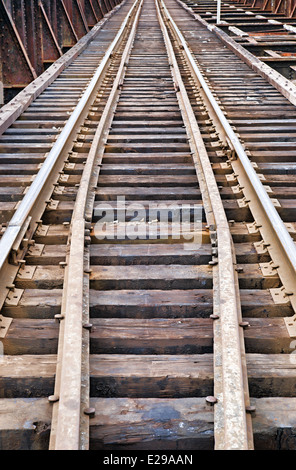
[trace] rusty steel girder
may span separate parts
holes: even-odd
[[[0,0],[0,105],[10,100],[33,80],[42,73],[65,52],[76,44],[78,40],[90,31],[90,29],[118,4],[122,0]]]
[[[296,17],[296,0],[233,0],[238,3],[252,8],[258,8],[264,11],[273,13],[277,14],[281,14],[289,18]]]

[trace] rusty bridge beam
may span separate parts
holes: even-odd
[[[292,17],[295,16],[296,4],[296,0],[234,0],[236,3],[253,8],[251,7],[256,7],[261,9],[264,11],[273,12],[271,13],[281,14],[288,17]]]
[[[97,0],[90,0],[92,4],[92,6],[95,12],[98,19],[99,21],[102,17],[103,19],[104,14],[101,6],[99,1]]]
[[[10,13],[7,8],[3,0],[0,0],[0,41],[1,61],[2,67],[0,80],[3,84],[4,91],[8,90],[8,95],[12,97],[10,91],[14,89],[18,91],[25,87],[29,83],[37,77],[36,73],[23,42]]]
[[[67,10],[64,5],[63,2],[55,0],[42,0],[43,5],[60,48],[64,53],[70,48],[74,46],[77,42],[78,38]]]
[[[99,19],[96,14],[96,12],[92,4],[92,1],[90,0],[84,0],[84,3],[85,17],[87,21],[88,27],[91,29],[99,20]]]
[[[86,34],[108,13],[123,0],[0,0],[0,57],[1,61],[0,74],[0,106],[12,98],[45,70],[63,54],[72,47]]]
[[[75,31],[79,39],[85,35],[89,30],[88,28],[86,19],[79,0],[61,0],[61,3],[63,3],[65,8],[67,11],[70,19],[73,25]]]

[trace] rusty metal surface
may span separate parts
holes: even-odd
[[[283,15],[293,19],[296,15],[295,11],[296,9],[296,4],[295,0],[276,0],[272,1],[260,0],[234,0],[239,4],[241,4],[245,6],[249,6],[253,8],[257,8],[263,11],[279,14],[283,14]]]
[[[122,3],[119,3],[114,9],[105,15],[99,22],[89,33],[79,40],[77,44],[56,61],[44,72],[31,83],[23,90],[19,92],[17,96],[2,107],[0,118],[0,134],[2,134],[28,107],[61,73],[66,68],[75,60],[96,37],[98,33],[111,16],[121,7]],[[3,64],[0,62],[1,68]]]
[[[103,0],[77,0],[73,1],[59,0],[1,0],[0,5],[0,58],[2,66],[0,80],[4,87],[4,99],[6,103],[43,72],[69,49],[75,45],[77,41],[87,34],[104,16],[121,2],[117,0],[107,1]]]

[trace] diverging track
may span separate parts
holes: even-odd
[[[127,0],[109,21],[107,42],[93,41],[86,50],[0,137],[1,201],[21,201],[9,211],[3,210],[1,292],[2,297],[3,347],[0,406],[5,412],[0,421],[2,448],[57,449],[263,449],[296,448],[295,438],[290,430],[295,414],[294,319],[295,299],[295,247],[290,234],[294,232],[293,202],[286,208],[287,197],[293,195],[294,158],[294,106],[239,59],[174,0]],[[13,183],[4,172],[9,164],[10,172],[24,171]],[[96,58],[99,47],[104,52],[96,66],[90,67],[90,56]],[[36,172],[36,164],[44,163],[33,182],[24,173]],[[284,153],[290,161],[282,165],[278,160]],[[12,154],[17,153],[17,163],[10,164]],[[61,99],[59,87],[68,89]],[[48,155],[41,154],[47,144]],[[282,117],[289,115],[289,125]]]

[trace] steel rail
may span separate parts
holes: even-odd
[[[267,63],[263,63],[260,59],[245,49],[242,45],[238,43],[218,26],[209,23],[198,14],[197,14],[181,0],[176,0],[176,2],[194,18],[200,24],[213,33],[233,52],[244,62],[257,73],[266,80],[273,86],[286,98],[294,105],[296,105],[296,86],[282,75],[274,69],[270,67]]]
[[[137,2],[135,2],[122,24],[115,38],[107,50],[100,64],[91,81],[68,121],[51,150],[28,191],[11,220],[0,242],[0,271],[6,260],[17,237],[29,216],[31,211],[54,168],[60,156],[73,140],[73,132],[76,133],[79,125],[88,108],[88,105],[93,96],[94,92],[97,88],[102,77],[104,71],[112,53],[117,45],[124,31],[129,18],[133,11]]]
[[[81,422],[84,412],[81,405],[85,406],[86,397],[82,400],[81,382],[83,362],[88,362],[83,351],[83,324],[85,320],[85,298],[86,294],[84,286],[85,276],[85,232],[87,222],[91,222],[92,208],[95,197],[95,193],[105,146],[120,92],[120,86],[124,76],[137,28],[143,0],[136,0],[127,18],[134,14],[132,26],[121,59],[120,65],[109,96],[96,131],[83,172],[72,216],[70,231],[70,250],[67,259],[66,273],[63,294],[62,314],[58,356],[57,379],[55,392],[58,396],[55,412],[56,413],[54,431],[55,435],[52,440],[51,449],[56,450],[76,450],[81,449]],[[84,348],[88,349],[89,336],[85,340]],[[89,410],[85,410],[88,415]]]
[[[129,11],[121,25],[116,36],[108,48],[99,66],[80,100],[47,156],[42,166],[21,202],[9,223],[0,241],[0,307],[4,303],[8,290],[6,286],[12,284],[16,273],[16,268],[19,260],[15,260],[13,268],[9,262],[9,257],[13,249],[17,251],[21,243],[23,238],[31,238],[35,230],[47,204],[50,199],[55,184],[64,166],[64,160],[66,156],[71,149],[75,137],[87,114],[88,110],[92,103],[111,59],[112,54],[118,45],[123,35],[129,19],[133,12],[137,2],[135,2]]]
[[[173,77],[181,110],[188,134],[197,175],[208,222],[212,232],[216,230],[218,249],[218,266],[213,266],[214,312],[218,314],[218,318],[214,322],[214,399],[218,401],[215,405],[215,448],[221,450],[253,450],[252,424],[246,410],[249,405],[249,400],[243,332],[239,324],[241,317],[240,300],[237,287],[237,274],[235,270],[235,260],[232,239],[229,226],[215,178],[201,134],[183,82],[169,34],[161,14],[162,10],[167,21],[172,25],[171,19],[162,0],[155,0],[159,19],[169,57]],[[161,10],[157,1],[162,6]]]
[[[200,70],[191,52],[185,39],[164,4],[163,5],[164,10],[183,48],[195,77],[206,97],[219,125],[224,132],[230,147],[235,153],[236,158],[230,162],[233,167],[243,188],[251,211],[262,235],[274,264],[277,268],[280,277],[288,295],[291,295],[290,300],[294,310],[296,312],[296,246],[277,210],[255,170],[243,146],[231,126],[213,95]],[[286,324],[291,336],[296,336],[296,313],[292,318],[286,318]]]
[[[259,200],[261,204],[268,216],[276,233],[281,241],[283,248],[287,254],[295,272],[296,270],[296,247],[283,222],[275,208],[262,183],[252,165],[243,147],[213,95],[196,63],[194,58],[184,38],[176,24],[169,13],[165,5],[163,6],[181,43],[199,82],[206,94],[216,114],[238,157],[242,163],[245,171],[249,179],[251,184],[256,192]]]

